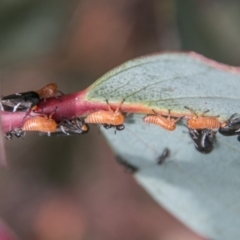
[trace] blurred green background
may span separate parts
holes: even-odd
[[[240,1],[206,0],[187,0],[183,1],[163,0],[52,0],[45,1],[30,0],[0,0],[0,95],[39,89],[50,82],[56,82],[63,93],[77,92],[87,87],[107,71],[132,58],[160,51],[195,51],[215,60],[232,65],[240,65],[240,50],[239,46],[240,32]],[[9,227],[20,239],[57,240],[65,239],[78,240],[115,240],[129,239],[134,240],[177,239],[204,239],[192,232],[167,213],[152,200],[123,168],[117,164],[113,155],[97,127],[92,127],[90,133],[82,136],[60,137],[39,137],[37,133],[28,133],[24,140],[5,141],[9,170],[0,172],[0,216]],[[3,234],[0,226],[0,239],[7,239],[8,231]]]

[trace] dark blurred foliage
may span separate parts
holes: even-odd
[[[240,53],[239,44],[240,30],[239,26],[240,16],[240,2],[232,0],[228,1],[220,0],[206,1],[187,0],[183,1],[176,1],[177,5],[177,14],[176,21],[181,40],[182,50],[190,50],[198,52],[210,58],[232,65],[240,65]]]
[[[38,89],[50,82],[56,82],[60,90],[66,93],[78,91],[87,87],[105,72],[131,58],[159,51],[189,50],[198,52],[213,59],[230,64],[240,65],[239,42],[240,30],[238,26],[240,15],[240,3],[236,1],[225,1],[187,0],[183,1],[165,0],[68,0],[50,0],[46,1],[28,0],[0,0],[0,65],[1,91],[2,95],[18,92]],[[147,239],[202,239],[180,223],[155,203],[123,168],[115,162],[114,156],[97,127],[92,127],[90,133],[84,136],[62,137],[40,137],[35,133],[28,133],[25,139],[5,141],[9,166],[7,171],[1,170],[0,177],[0,216],[21,239],[41,240],[82,239],[114,240],[130,239],[134,240]],[[3,228],[0,223],[0,234]]]

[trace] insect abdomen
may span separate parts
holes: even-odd
[[[103,120],[106,120],[108,114],[105,113],[105,111],[97,111],[99,112],[95,112],[90,114],[85,118],[85,122],[88,123],[95,123],[102,124],[107,123]]]
[[[161,116],[147,116],[143,118],[143,121],[149,123],[155,124],[160,126],[166,129],[167,130],[171,131],[175,130],[176,126],[177,125],[173,122]]]
[[[108,111],[100,110],[102,111],[95,112],[91,114],[89,114],[85,120],[86,123],[106,124],[112,125],[117,126],[115,125],[120,125],[124,123],[124,118],[122,114],[120,113],[117,114],[113,112],[106,112]]]
[[[30,119],[24,123],[22,130],[27,131],[36,131],[49,132],[53,132],[55,131],[57,127],[57,123],[52,119],[49,119],[41,117],[37,117]]]
[[[215,118],[203,117],[199,117],[195,119],[189,119],[188,122],[188,127],[192,129],[219,129],[220,125],[219,121]]]

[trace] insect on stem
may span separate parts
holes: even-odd
[[[101,110],[91,113],[85,118],[85,122],[88,123],[97,124],[101,124],[107,129],[114,127],[115,129],[120,131],[124,129],[124,116],[119,110],[121,106],[121,105],[124,101],[125,100],[122,101],[115,111],[112,109],[108,101],[108,99],[106,99],[107,107],[108,105],[108,110]]]
[[[143,118],[143,121],[147,123],[150,123],[158,125],[162,127],[167,130],[171,131],[175,130],[176,126],[176,122],[177,122],[183,117],[176,118],[178,119],[172,118],[171,119],[170,110],[168,110],[168,116],[166,117],[158,113],[153,109],[152,110],[154,114],[155,115],[148,115]]]

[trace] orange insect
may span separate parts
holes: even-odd
[[[44,115],[38,116],[36,116],[30,119],[25,122],[22,128],[23,131],[33,131],[50,132],[55,132],[57,127],[57,123],[52,119],[52,115],[56,112],[55,111],[48,117]]]
[[[108,100],[106,100],[108,107],[108,111],[104,110],[100,110],[92,113],[87,116],[85,120],[86,123],[90,123],[103,124],[112,126],[116,126],[123,125],[124,121],[124,117],[122,113],[120,112],[120,108],[124,100],[121,103],[118,108],[114,111],[111,108],[108,102]]]
[[[208,110],[204,112],[199,116],[190,108],[185,106],[185,108],[189,110],[193,115],[189,120],[188,118],[187,124],[188,128],[193,129],[219,129],[221,125],[221,124],[216,118],[218,117],[214,116],[216,117],[203,116],[210,110]]]
[[[176,122],[178,121],[183,117],[176,118],[178,119],[171,118],[170,111],[169,109],[168,113],[168,117],[167,118],[157,113],[152,109],[152,111],[156,114],[152,115],[148,115],[143,118],[143,122],[155,124],[160,126],[167,130],[171,131],[175,130],[176,126]]]
[[[57,84],[53,83],[51,83],[47,85],[39,90],[35,91],[35,92],[39,94],[40,98],[40,99],[44,99],[45,102],[46,100],[46,98],[50,98],[53,97],[57,98],[58,94],[64,95],[63,94],[60,90],[57,89]]]

